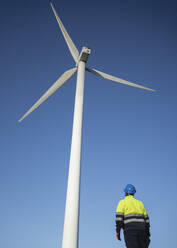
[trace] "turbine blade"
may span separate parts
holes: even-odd
[[[22,116],[23,117],[19,119],[19,123],[20,122],[26,117],[42,103],[51,95],[60,87],[76,72],[77,68],[75,66],[75,68],[68,70],[62,74],[60,78],[49,88],[35,104]]]
[[[79,55],[78,49],[76,47],[70,37],[65,28],[58,15],[56,12],[56,11],[52,3],[50,3],[52,9],[56,18],[60,28],[67,44],[72,56],[73,56],[74,59],[76,63],[77,63]]]
[[[140,88],[145,90],[154,91],[156,90],[149,88],[133,83],[130,82],[113,76],[102,72],[94,69],[91,69],[87,67],[86,70],[98,76],[100,76],[106,79],[114,81],[119,83],[128,85],[134,87]]]

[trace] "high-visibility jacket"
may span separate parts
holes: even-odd
[[[116,231],[119,232],[122,227],[125,230],[123,231],[130,230],[145,230],[149,231],[150,224],[149,222],[149,218],[146,211],[144,206],[142,202],[136,199],[135,199],[133,195],[128,195],[122,200],[118,203],[116,214]]]

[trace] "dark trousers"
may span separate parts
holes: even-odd
[[[124,231],[124,237],[126,245],[127,248],[148,248],[149,244],[150,244],[150,240],[148,235],[146,231],[138,230],[126,230],[128,231]]]

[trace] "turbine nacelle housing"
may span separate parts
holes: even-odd
[[[86,63],[91,52],[91,49],[87,47],[83,47],[79,56],[78,60],[79,61],[77,62],[82,61]]]

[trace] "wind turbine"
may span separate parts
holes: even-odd
[[[50,4],[55,16],[69,49],[73,58],[77,65],[73,68],[64,72],[59,78],[42,96],[22,117],[19,121],[20,122],[26,117],[59,88],[77,71],[77,82],[76,87],[75,102],[73,124],[70,158],[69,172],[68,179],[67,194],[66,199],[65,214],[63,235],[62,248],[78,248],[78,238],[79,230],[78,232],[79,220],[80,196],[80,179],[81,157],[82,128],[83,102],[84,90],[84,86],[85,70],[96,75],[104,78],[110,80],[123,84],[143,89],[146,90],[153,91],[155,90],[115,77],[95,69],[92,69],[85,66],[91,51],[89,47],[83,47],[79,55],[78,50],[74,44],[60,19],[56,12],[51,2]]]

